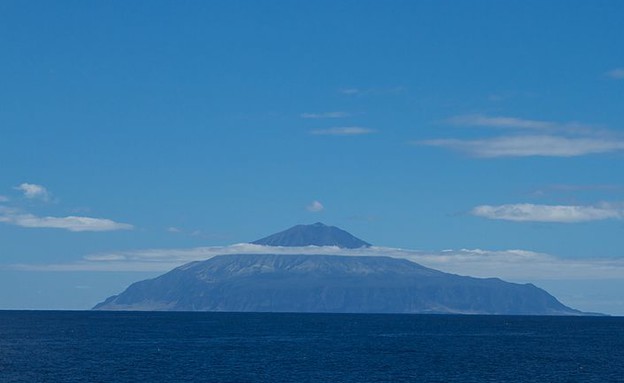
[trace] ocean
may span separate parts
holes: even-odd
[[[624,317],[557,317],[331,314],[117,312],[27,311],[0,311],[0,382],[328,382],[624,382]]]

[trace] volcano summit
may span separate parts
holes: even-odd
[[[318,222],[311,225],[298,225],[286,230],[252,242],[252,244],[271,246],[298,247],[307,246],[335,246],[341,248],[347,248],[351,249],[371,246],[370,244],[358,238],[343,230],[333,226],[328,226],[322,223]]]

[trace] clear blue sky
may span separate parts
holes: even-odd
[[[624,300],[618,290],[624,281],[624,184],[624,22],[624,3],[617,1],[263,1],[58,1],[1,1],[0,6],[0,286],[0,308],[86,308],[138,278],[159,274],[154,271],[73,271],[61,266],[87,262],[90,255],[149,249],[189,249],[250,241],[296,224],[320,221],[342,227],[374,245],[438,252],[445,249],[526,250],[565,260],[613,260],[616,271],[604,280],[595,274],[584,276],[584,283],[600,287],[604,306],[585,306],[624,314]],[[572,303],[585,302],[566,289],[582,284],[568,281],[550,286]]]

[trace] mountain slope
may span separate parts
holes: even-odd
[[[579,311],[566,307],[546,292],[530,284],[523,285],[504,282],[499,279],[480,279],[449,274],[427,268],[407,260],[384,257],[313,255],[240,254],[218,256],[205,261],[189,263],[154,279],[137,282],[121,294],[109,298],[93,308],[97,310],[156,310],[203,311],[307,312],[380,313],[447,313],[480,314],[556,315],[581,315]]]

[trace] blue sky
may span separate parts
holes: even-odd
[[[490,274],[521,282],[535,282],[575,307],[624,315],[622,250],[624,246],[624,115],[624,45],[623,4],[616,1],[472,1],[452,1],[182,2],[4,1],[0,3],[0,293],[0,308],[87,308],[138,279],[159,274],[164,270],[138,262],[121,267],[89,266],[89,260],[151,249],[159,254],[251,241],[295,224],[320,221],[339,226],[376,245],[442,254],[442,250],[469,251]],[[533,257],[520,265],[524,273],[509,273],[505,261],[517,262],[512,249],[553,258],[532,274]],[[430,266],[461,273],[463,265],[434,262]],[[465,274],[478,274],[479,268],[466,267]]]

